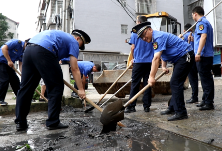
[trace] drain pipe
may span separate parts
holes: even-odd
[[[66,13],[66,0],[63,0],[63,12],[62,25],[62,31],[67,32],[65,31],[65,27]]]

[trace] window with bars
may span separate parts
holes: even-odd
[[[203,7],[204,1],[205,0],[199,0],[195,2],[188,5],[188,12],[189,16],[188,14],[190,20],[191,18],[192,20],[192,16],[191,13],[192,15],[192,11],[196,6],[200,6]]]
[[[151,12],[151,7],[152,9],[151,3],[152,5],[152,0],[137,0],[137,12],[140,13],[150,14]]]
[[[127,34],[128,26],[129,25],[121,25],[121,34]]]

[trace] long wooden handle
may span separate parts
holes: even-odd
[[[120,91],[133,80],[131,79],[126,83],[117,91],[108,99],[104,102],[103,103],[103,104],[99,106],[101,107],[105,104],[114,96]]]
[[[84,99],[96,108],[101,112],[103,111],[102,108],[101,108],[93,102],[87,98]],[[63,79],[65,85],[67,86],[76,93],[78,94],[78,90],[76,90],[73,86]]]
[[[85,100],[96,108],[101,112],[104,110],[101,108],[89,99],[87,98],[85,98]],[[71,85],[63,79],[65,85],[67,86],[76,93],[78,94],[78,91]],[[120,122],[117,122],[117,125],[121,127],[125,127],[125,125]]]
[[[118,81],[127,71],[132,65],[131,63],[124,71],[116,80],[109,88],[100,99],[96,104],[98,104],[106,95],[111,89]]]
[[[48,99],[43,96],[36,88],[35,90],[47,103],[48,101]],[[12,67],[15,71],[16,72],[21,76],[21,74],[14,66]]]
[[[205,17],[212,11],[219,5],[222,3],[222,0],[213,8],[205,15],[203,16]],[[183,36],[195,26],[198,22],[198,20],[196,23],[192,25],[189,29],[182,34]]]
[[[124,107],[126,107],[136,100],[144,91],[150,87],[152,86],[148,84],[149,85],[147,85],[141,90],[132,98],[125,104],[124,103]],[[156,81],[160,78],[166,73],[164,72],[162,72],[156,79],[155,77],[155,81]]]
[[[190,44],[191,41],[190,39],[188,39],[188,43]],[[191,31],[189,36],[192,36],[192,32]],[[189,38],[189,37],[188,37]]]

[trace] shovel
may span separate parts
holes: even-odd
[[[48,101],[48,99],[43,96],[36,88],[35,90],[47,103]],[[15,71],[16,72],[21,76],[21,74],[14,66],[12,67]]]
[[[125,104],[123,105],[121,100],[116,101],[106,106],[106,107],[103,111],[100,118],[100,122],[104,125],[107,125],[115,123],[120,121],[124,119],[124,111],[126,107],[130,105],[133,101],[135,101],[138,96],[139,98],[139,94],[140,95],[152,85],[147,84],[149,85],[147,85],[141,90],[132,98]],[[162,72],[156,79],[155,77],[155,81],[156,81],[160,78],[166,73],[164,72]]]
[[[111,89],[118,81],[126,72],[132,65],[131,63],[124,71],[116,80],[109,88],[100,99],[96,104],[97,106],[99,104],[106,95]],[[92,106],[94,107],[90,107],[89,109],[85,110],[86,113],[94,109],[96,107]]]
[[[107,100],[103,103],[100,107],[104,106],[108,101],[120,91],[133,80],[131,79],[125,84],[117,91]]]
[[[100,111],[101,112],[103,112],[103,109],[101,108],[89,99],[87,98],[84,99],[94,107]],[[63,79],[65,85],[67,86],[76,93],[78,94],[78,90],[77,90],[71,85]],[[121,127],[125,127],[125,125],[124,125],[120,122],[118,122],[117,125]]]

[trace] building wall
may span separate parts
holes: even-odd
[[[130,32],[132,28],[135,24],[131,18],[126,14],[121,6],[115,1],[107,0],[109,1],[101,0],[86,0],[88,1],[80,0],[73,0],[74,16],[74,29],[81,29],[87,32],[91,38],[91,43],[86,46],[86,50],[95,51],[110,51],[126,53],[128,54],[130,51],[130,46],[125,43],[125,39],[130,38]],[[121,25],[128,25],[127,34],[121,34]],[[135,1],[131,0],[127,0],[127,5],[135,9]]]
[[[12,40],[13,39],[18,39],[18,23],[14,21],[12,21],[12,20],[7,18],[6,20],[8,24],[9,28],[7,32],[5,33],[7,33],[6,36],[9,32],[14,33]],[[11,38],[8,37],[4,40],[7,41],[11,39]]]

